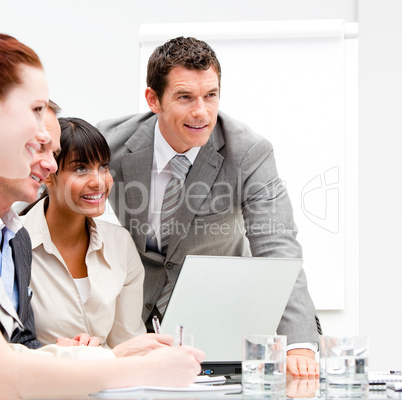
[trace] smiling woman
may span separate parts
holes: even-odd
[[[108,168],[110,157],[110,150],[104,138],[92,125],[78,118],[60,118],[61,132],[61,151],[57,159],[59,169],[57,173],[50,176],[45,182],[52,200],[52,205],[49,212],[53,210],[63,211],[67,215],[71,214],[71,218],[76,218],[76,214],[95,217],[103,214],[106,200],[113,185],[113,180]]]
[[[82,332],[89,332],[100,339],[102,345],[114,347],[122,342],[145,332],[145,327],[141,318],[142,307],[144,270],[131,236],[124,228],[92,218],[103,214],[105,203],[113,184],[113,180],[108,168],[110,150],[104,138],[95,127],[78,118],[60,118],[61,134],[61,152],[57,157],[58,171],[46,178],[47,194],[22,219],[32,239],[33,258],[31,286],[35,294],[32,304],[34,310],[37,336],[42,343],[48,344],[56,342],[60,337],[71,338]]]
[[[11,36],[0,34],[0,136],[2,144],[0,158],[0,175],[9,178],[26,178],[30,171],[30,164],[36,151],[40,145],[48,142],[50,138],[45,129],[43,120],[48,101],[48,89],[47,84],[40,60],[34,51]]]

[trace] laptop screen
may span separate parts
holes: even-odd
[[[194,335],[194,346],[206,352],[206,362],[233,363],[240,363],[242,356],[242,336],[249,334],[275,334],[277,328],[302,265],[302,259],[278,259],[258,257],[187,256],[185,260],[161,324],[162,332],[175,335],[177,325],[183,325],[186,333]]]

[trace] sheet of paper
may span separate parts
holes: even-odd
[[[100,395],[105,394],[112,394],[132,392],[145,391],[155,391],[178,392],[213,392],[236,393],[241,393],[241,384],[219,385],[211,385],[199,384],[195,383],[190,385],[187,387],[166,387],[146,386],[142,386],[123,388],[114,389],[106,390],[99,392]]]
[[[201,376],[197,376],[196,379],[195,383],[218,383],[222,382],[223,384],[226,380],[226,377],[222,375],[217,376],[211,375],[213,376],[207,375],[199,375]]]

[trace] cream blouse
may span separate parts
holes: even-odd
[[[83,303],[78,289],[60,253],[52,242],[44,213],[44,199],[35,205],[26,216],[21,218],[31,237],[33,253],[31,287],[34,294],[32,300],[37,336],[43,344],[53,344],[60,336],[71,338],[80,333],[87,333],[91,336],[99,337],[103,346],[112,348],[124,341],[146,332],[145,326],[141,318],[143,299],[143,291],[144,269],[132,238],[125,228],[103,221],[88,218],[90,229],[90,242],[86,257],[86,262],[90,287],[90,297]]]

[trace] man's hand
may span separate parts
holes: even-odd
[[[316,396],[316,393],[319,388],[319,378],[317,377],[304,378],[288,376],[286,384],[286,397],[291,398],[311,398]]]
[[[112,350],[116,357],[122,357],[136,355],[145,355],[151,351],[159,348],[173,345],[173,338],[171,335],[161,334],[153,334],[151,333],[138,336],[128,340],[116,346]]]
[[[319,376],[319,363],[315,359],[315,354],[312,350],[306,349],[294,349],[287,352],[287,373],[293,376],[298,377],[312,377]]]
[[[56,342],[58,345],[63,346],[89,346],[98,347],[100,344],[100,339],[97,337],[91,337],[87,334],[85,333],[81,333],[76,336],[72,339],[67,338],[63,337],[59,337]]]

